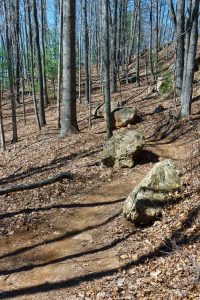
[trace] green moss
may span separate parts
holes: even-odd
[[[172,75],[170,71],[168,69],[164,74],[163,78],[163,82],[161,87],[160,90],[162,94],[169,94],[172,90],[173,89],[172,84]]]

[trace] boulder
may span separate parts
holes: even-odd
[[[125,127],[130,124],[134,124],[136,122],[137,118],[137,109],[133,107],[121,107],[123,108],[119,108],[115,109],[112,113],[113,123],[113,128],[118,128]]]
[[[123,132],[118,133],[109,140],[108,140],[104,149],[102,153],[102,166],[105,167],[111,167],[115,166],[120,167],[128,167],[130,168],[134,166],[135,160],[137,156],[141,151],[145,143],[145,140],[143,135],[139,132],[135,130],[126,130]]]
[[[181,182],[179,172],[176,168],[172,160],[165,160],[161,162],[158,162],[144,178],[139,185],[135,187],[126,200],[123,207],[123,211],[125,216],[130,220],[138,224],[146,225],[151,223],[157,219],[162,215],[162,207],[166,202],[170,200],[170,192],[181,189]]]
[[[100,117],[104,117],[105,113],[105,104],[103,104],[105,103],[101,104],[96,107],[92,110],[92,116],[96,118]],[[116,101],[112,101],[111,104],[111,112],[117,108],[118,106],[119,108],[119,103]]]

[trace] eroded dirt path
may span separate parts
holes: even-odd
[[[14,235],[9,238],[3,238],[0,242],[0,259],[1,263],[0,270],[0,299],[56,299],[54,294],[47,294],[47,292],[72,286],[77,285],[78,281],[85,280],[94,274],[100,274],[119,269],[129,257],[123,256],[123,242],[127,240],[129,236],[135,234],[135,230],[131,224],[123,220],[123,225],[119,226],[117,223],[119,218],[123,218],[121,214],[123,201],[134,187],[145,175],[154,163],[148,163],[143,166],[138,165],[133,170],[129,171],[124,170],[124,176],[108,183],[92,194],[82,196],[78,195],[72,203],[70,199],[63,198],[58,200],[58,207],[62,209],[62,213],[58,212],[50,212],[47,221],[51,229],[49,233],[44,236],[41,226],[41,231],[35,236],[30,232],[25,232],[19,235]],[[174,159],[177,164],[186,159],[187,153],[185,150],[186,145],[178,143],[170,144],[155,143],[150,146],[150,150],[161,159],[169,158]]]

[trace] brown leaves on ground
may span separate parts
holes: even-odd
[[[0,197],[1,212],[0,217],[0,258],[1,262],[0,273],[0,298],[5,299],[80,299],[122,299],[126,300],[141,299],[199,299],[200,291],[199,285],[200,275],[200,201],[199,153],[200,149],[199,100],[194,101],[192,118],[177,121],[173,124],[168,124],[168,111],[172,110],[175,115],[174,102],[170,96],[162,99],[159,94],[148,95],[147,83],[143,82],[139,89],[132,84],[122,86],[122,94],[127,106],[136,105],[142,121],[130,127],[143,131],[146,137],[146,146],[133,169],[100,169],[100,154],[106,139],[104,123],[102,119],[93,120],[93,127],[88,129],[87,108],[81,103],[78,107],[78,116],[80,132],[61,140],[55,124],[56,109],[53,103],[47,110],[47,125],[41,132],[37,131],[30,97],[26,97],[27,117],[27,125],[23,126],[22,107],[17,108],[18,116],[19,141],[15,146],[7,142],[7,152],[0,154],[0,165],[1,171],[0,188],[22,183],[33,182],[61,172],[69,171],[75,175],[75,179],[71,181],[66,180],[38,189],[13,193]],[[184,190],[178,197],[179,201],[164,208],[163,219],[154,223],[151,227],[137,228],[125,220],[121,214],[123,200],[157,160],[172,157],[182,173],[184,184]],[[3,110],[7,141],[11,139],[11,121],[6,96],[3,102]],[[96,90],[93,95],[93,105],[97,105],[103,96]],[[159,114],[153,114],[154,110],[161,102],[165,110]],[[120,93],[116,93],[113,97],[120,100]]]

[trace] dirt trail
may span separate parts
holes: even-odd
[[[0,299],[12,299],[16,297],[19,299],[54,299],[54,296],[37,295],[37,292],[42,292],[50,284],[60,285],[63,281],[66,287],[70,279],[79,278],[83,277],[95,272],[107,271],[113,269],[119,268],[122,264],[121,251],[120,253],[122,238],[112,235],[110,228],[114,224],[121,214],[122,204],[124,200],[133,188],[144,176],[152,166],[151,162],[142,167],[140,166],[131,171],[131,176],[124,171],[124,176],[114,181],[109,183],[97,190],[94,194],[78,196],[69,209],[67,206],[71,199],[62,199],[61,203],[66,204],[66,208],[63,208],[62,214],[58,213],[52,213],[51,220],[51,227],[53,228],[47,236],[44,236],[41,231],[38,237],[34,239],[30,232],[26,232],[17,236],[15,235],[9,238],[3,238],[0,242],[0,259],[1,263],[0,272]],[[173,159],[178,162],[185,159],[187,155],[184,144],[176,143],[172,144],[167,144],[151,145],[151,151],[159,156],[160,159],[169,158]],[[121,234],[120,227],[115,233]],[[132,225],[127,223],[127,228],[132,228]],[[25,295],[28,290],[32,295]],[[128,237],[129,233],[126,234],[124,239]],[[19,289],[19,294],[14,292]],[[5,293],[5,291],[11,291],[11,293]]]

